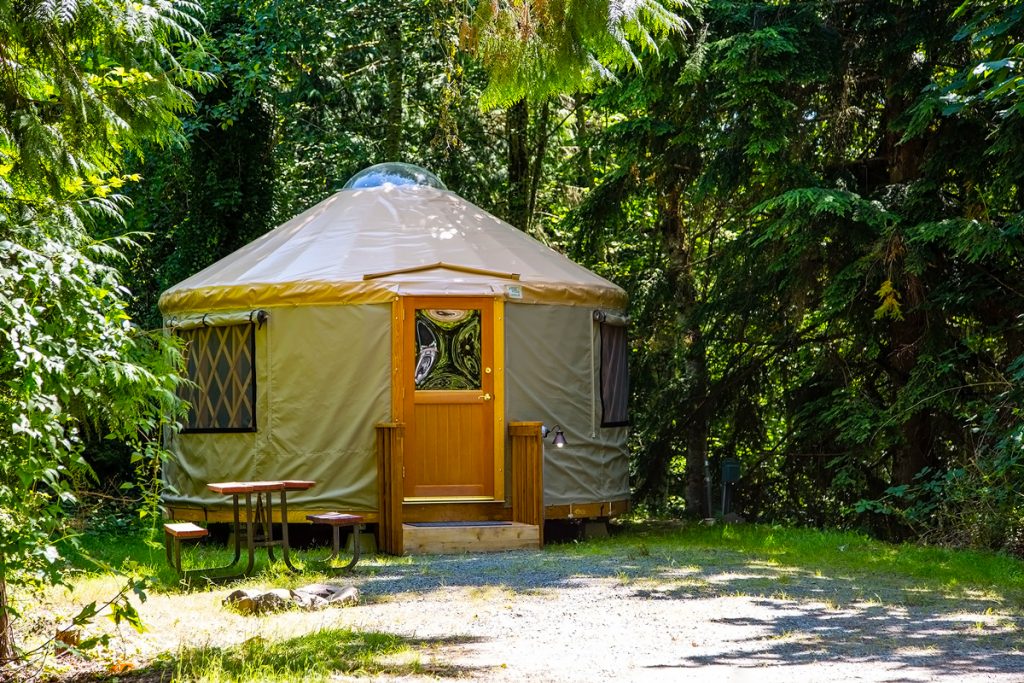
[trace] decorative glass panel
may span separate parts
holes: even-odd
[[[415,388],[421,390],[468,390],[481,388],[481,311],[476,309],[417,309],[415,317],[415,340],[416,362],[414,373]]]
[[[193,384],[180,386],[181,397],[190,403],[190,407],[183,431],[220,432],[256,431],[255,403],[254,326],[249,324],[218,327],[209,327],[179,332],[186,343],[187,377]]]

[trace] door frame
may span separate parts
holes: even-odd
[[[505,351],[504,298],[500,296],[448,295],[405,295],[394,297],[392,304],[392,380],[391,393],[392,413],[394,422],[407,425],[411,416],[406,414],[406,392],[414,390],[412,386],[413,369],[408,362],[412,355],[403,352],[408,324],[406,319],[407,301],[414,307],[417,301],[440,303],[450,301],[452,309],[469,305],[492,306],[493,384],[493,470],[494,476],[493,497],[457,497],[403,498],[410,503],[492,502],[505,502],[505,386],[504,371]],[[406,441],[405,459],[416,457],[409,449],[410,442]]]

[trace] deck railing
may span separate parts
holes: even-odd
[[[540,530],[540,543],[543,547],[544,508],[543,489],[543,441],[541,428],[542,422],[510,422],[512,481],[512,511],[513,521],[538,526]]]
[[[403,555],[404,549],[402,508],[404,497],[403,469],[404,465],[404,426],[399,423],[378,423],[376,427],[379,491],[379,542],[382,552],[393,555]]]

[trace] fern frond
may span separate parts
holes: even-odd
[[[78,4],[77,0],[60,0],[59,4],[56,8],[55,13],[59,23],[67,27],[74,22],[78,12]]]

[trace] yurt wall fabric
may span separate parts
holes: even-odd
[[[506,391],[508,420],[541,420],[549,427],[557,424],[563,429],[567,443],[564,448],[555,448],[549,441],[545,442],[544,486],[546,505],[622,500],[629,497],[628,467],[625,449],[625,427],[600,427],[600,349],[599,326],[594,319],[593,308],[555,305],[510,305],[506,305]]]
[[[178,457],[165,468],[165,478],[173,490],[164,495],[168,503],[193,505],[224,504],[223,498],[206,490],[206,483],[216,481],[276,479],[310,479],[318,482],[314,488],[288,497],[298,505],[308,503],[307,507],[370,510],[377,509],[376,468],[374,425],[389,419],[391,408],[391,304],[282,307],[268,309],[269,321],[255,331],[257,392],[256,407],[257,432],[245,434],[217,433],[179,435],[170,444]]]

